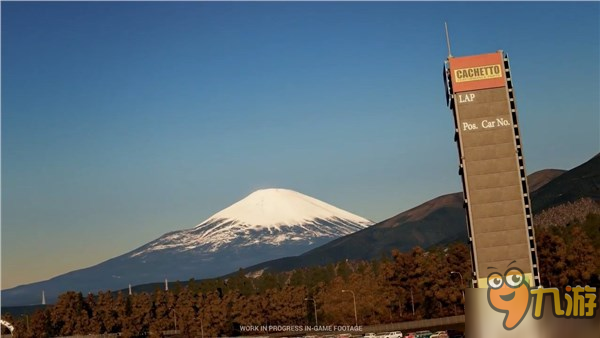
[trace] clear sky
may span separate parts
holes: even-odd
[[[445,103],[442,67],[447,54],[443,21],[449,24],[453,56],[505,51],[510,55],[528,173],[547,168],[571,169],[595,155],[600,149],[599,92],[599,3],[522,3],[298,2],[229,3],[225,2],[114,2],[60,3],[2,2],[2,105],[2,285],[2,289],[42,280],[123,254],[170,231],[192,227],[258,188],[279,187],[293,189],[375,221],[384,220],[431,198],[461,189],[452,117]]]

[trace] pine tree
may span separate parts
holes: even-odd
[[[199,299],[199,318],[203,326],[205,336],[214,337],[221,335],[229,328],[226,327],[227,317],[227,305],[226,301],[223,301],[219,292],[212,292],[205,295]]]
[[[30,321],[30,328],[28,337],[36,337],[43,338],[52,337],[56,335],[57,333],[53,331],[52,327],[51,312],[51,308],[46,308],[44,309],[39,309],[31,316]]]
[[[166,292],[158,289],[153,293],[151,317],[152,318],[149,329],[153,334],[159,334],[164,331],[169,330],[173,320],[171,318],[171,310],[168,303],[168,296],[169,292]]]
[[[569,281],[569,285],[588,285],[592,279],[592,275],[597,271],[598,260],[595,255],[596,251],[593,246],[591,241],[580,225],[570,227],[570,236],[571,240],[568,247],[567,258],[567,274]]]
[[[96,297],[91,293],[85,298],[85,307],[88,313],[88,334],[100,334],[106,332],[106,329],[103,324],[102,319],[98,314],[97,309],[98,307]]]
[[[152,303],[151,297],[146,293],[142,293],[136,294],[127,297],[129,304],[128,306],[129,310],[126,317],[122,319],[122,332],[124,337],[134,337],[148,334],[150,330]]]
[[[537,252],[540,265],[541,284],[546,287],[561,287],[567,285],[568,281],[566,256],[567,254],[567,246],[561,234],[561,230],[557,228],[549,229],[543,228],[536,231]]]
[[[98,323],[102,329],[101,333],[116,333],[120,331],[118,323],[119,323],[118,315],[117,310],[115,307],[115,303],[111,294],[109,290],[108,292],[99,292],[98,294],[96,303],[93,309],[93,317]]]
[[[196,299],[196,294],[191,291],[189,287],[185,287],[179,292],[177,296],[177,300],[174,311],[177,317],[177,328],[183,335],[188,336],[192,336],[196,334],[193,323],[195,320],[197,314]]]
[[[88,312],[85,306],[82,294],[78,292],[69,291],[60,295],[55,306],[53,307],[52,316],[52,323],[56,331],[61,335],[67,336],[77,334],[86,334],[87,327],[86,326],[89,322]]]

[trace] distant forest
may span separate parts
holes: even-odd
[[[393,251],[390,258],[384,257],[374,261],[347,261],[320,267],[305,268],[283,273],[264,273],[257,277],[248,277],[243,270],[229,278],[177,284],[168,291],[160,290],[132,294],[101,292],[85,296],[78,292],[63,293],[54,305],[38,310],[31,315],[15,318],[9,313],[3,313],[1,317],[15,325],[14,337],[47,337],[121,332],[123,337],[151,336],[160,337],[165,331],[178,329],[184,337],[240,336],[240,325],[314,325],[317,319],[319,325],[351,325],[355,324],[353,292],[356,300],[358,325],[369,325],[457,315],[463,313],[462,291],[469,283],[471,259],[468,246],[463,243],[456,243],[449,246],[424,249],[416,247],[408,252]],[[534,218],[541,277],[543,286],[600,285],[600,205],[589,198],[577,202],[564,204],[542,212]]]

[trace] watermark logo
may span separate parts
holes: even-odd
[[[511,330],[518,326],[524,318],[528,310],[531,303],[530,291],[530,287],[523,273],[520,269],[514,267],[508,269],[504,275],[497,272],[491,273],[488,278],[488,301],[491,307],[496,311],[501,312],[506,314],[503,325],[506,330]]]
[[[566,287],[562,293],[558,288],[546,288],[540,287],[535,289],[531,288],[521,269],[514,267],[510,268],[513,260],[508,269],[503,275],[497,272],[490,273],[487,282],[488,286],[487,299],[491,308],[498,312],[505,313],[503,327],[507,330],[513,330],[523,321],[533,300],[535,305],[532,315],[534,319],[541,319],[543,314],[545,295],[550,295],[552,299],[552,309],[554,317],[565,318],[594,318],[596,313],[597,305],[596,287],[584,286]],[[498,269],[493,266],[488,269]]]
[[[597,296],[595,287],[585,286],[586,287],[579,286],[573,287],[567,286],[563,294],[556,288],[539,288],[531,291],[532,297],[535,297],[535,306],[533,316],[536,319],[540,319],[543,315],[544,301],[547,294],[551,295],[553,303],[552,309],[555,317],[564,318],[595,318],[597,305],[596,300]]]

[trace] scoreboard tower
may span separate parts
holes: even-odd
[[[531,203],[526,174],[513,87],[508,57],[503,51],[494,53],[460,57],[449,56],[444,65],[444,77],[447,103],[454,116],[455,134],[454,139],[457,144],[459,159],[459,174],[462,178],[472,264],[472,286],[476,288],[488,288],[487,277],[493,272],[502,274],[510,268],[519,268],[532,288],[540,285],[539,271],[532,218]]]

